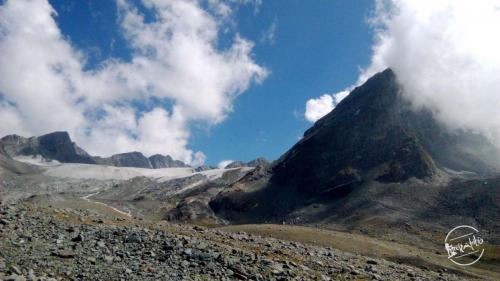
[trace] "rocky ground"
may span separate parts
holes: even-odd
[[[318,247],[241,233],[232,233],[195,226],[169,224],[164,222],[157,223],[141,220],[105,216],[86,210],[60,209],[23,204],[0,206],[0,280],[463,280],[470,280],[470,277],[458,276],[445,272],[437,272],[347,253],[335,249]]]

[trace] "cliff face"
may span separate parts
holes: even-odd
[[[342,187],[355,185],[368,180],[375,180],[381,182],[402,182],[412,177],[421,179],[432,178],[438,169],[473,172],[479,174],[493,172],[496,168],[486,160],[485,151],[495,152],[495,148],[484,138],[469,132],[450,132],[433,119],[432,114],[427,110],[414,111],[401,95],[401,90],[392,71],[388,69],[371,78],[363,85],[357,88],[332,111],[317,122],[313,127],[306,131],[302,140],[280,158],[273,170],[272,181],[278,185],[290,188],[296,188],[302,192],[316,194],[332,192]]]
[[[156,154],[148,158],[152,168],[158,169],[161,168],[169,168],[186,167],[190,167],[181,161],[172,159],[169,155],[163,156],[165,155]]]
[[[26,138],[16,135],[10,135],[0,139],[0,145],[5,154],[10,157],[21,155],[40,155],[47,159],[52,159],[61,162],[96,164],[95,160],[87,153],[73,142],[72,142],[68,133],[66,132],[56,132],[37,137]]]

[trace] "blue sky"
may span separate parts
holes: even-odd
[[[258,8],[258,13],[252,5],[242,6],[235,17],[236,31],[256,44],[253,53],[255,61],[267,68],[272,73],[259,85],[253,85],[234,101],[232,113],[220,124],[207,128],[203,125],[194,124],[188,147],[194,150],[202,150],[207,156],[207,163],[215,164],[224,159],[250,160],[260,156],[274,160],[291,147],[311,124],[303,118],[305,102],[322,94],[337,92],[354,83],[359,75],[359,67],[364,67],[369,63],[372,41],[372,33],[366,20],[373,6],[372,1],[366,0],[350,1],[346,0],[334,1],[319,1],[279,0],[275,1],[264,1]],[[51,0],[50,2],[58,13],[57,22],[62,32],[79,48],[90,53],[88,68],[97,67],[99,62],[111,56],[130,60],[130,50],[119,29],[116,4],[112,1],[73,1]],[[273,41],[263,39],[265,33],[274,23],[276,27]]]
[[[261,155],[271,159],[276,159],[293,145],[312,124],[304,119],[305,101],[325,93],[334,93],[340,91],[356,82],[360,67],[368,65],[371,57],[372,33],[366,21],[372,6],[372,1],[295,1],[264,1],[257,16],[250,11],[244,9],[238,16],[239,31],[246,37],[253,39],[257,44],[254,51],[256,60],[268,68],[272,74],[260,85],[254,86],[236,100],[233,112],[225,122],[213,128],[209,133],[197,131],[191,142],[193,146],[207,152],[209,162],[227,158],[249,160]],[[276,19],[277,25],[274,44],[259,43],[260,35]]]
[[[141,15],[142,24],[154,26],[161,14],[150,7],[145,7],[142,0],[109,0],[69,1],[65,0],[15,1],[4,1],[0,3],[6,7],[3,12],[14,24],[6,25],[7,35],[0,46],[4,53],[12,52],[4,64],[18,66],[23,75],[5,81],[14,85],[0,87],[2,113],[13,120],[7,129],[0,128],[1,132],[35,135],[55,130],[68,130],[74,139],[93,154],[101,154],[140,150],[150,155],[154,152],[174,154],[181,149],[176,158],[195,162],[196,151],[202,151],[208,164],[215,164],[227,159],[248,161],[260,156],[275,160],[294,144],[312,123],[304,119],[305,103],[326,93],[333,94],[355,83],[362,67],[369,65],[372,51],[372,31],[366,20],[375,5],[371,0],[308,1],[290,0],[261,1],[249,0],[213,1],[217,3],[227,3],[231,8],[230,17],[211,16],[217,24],[218,40],[207,53],[223,53],[238,44],[237,36],[253,44],[253,48],[234,59],[211,58],[213,62],[227,63],[226,67],[247,60],[240,68],[234,67],[235,72],[241,71],[240,76],[206,85],[214,88],[213,97],[222,99],[214,111],[193,109],[196,105],[185,105],[182,96],[158,94],[145,98],[139,95],[124,103],[117,93],[104,97],[113,90],[147,92],[149,88],[130,87],[117,90],[116,81],[110,78],[116,69],[130,68],[130,81],[138,74],[148,76],[129,65],[133,59],[141,56],[148,59],[148,66],[163,58],[148,53],[152,47],[155,54],[165,51],[159,45],[141,46],[141,41],[151,37],[134,37],[142,31],[133,25],[126,26],[125,15]],[[19,18],[36,18],[41,15],[45,25],[40,31],[41,35],[23,33],[31,23],[35,29],[43,25],[36,21],[16,23]],[[40,77],[33,84],[41,83],[29,89],[16,88],[20,81],[25,81],[31,77]],[[184,113],[191,110],[195,116],[187,118],[172,108],[180,103]],[[144,130],[161,131],[166,139],[164,145],[161,133],[150,137]],[[200,1],[200,9],[213,12],[207,1]],[[45,64],[48,68],[40,72],[32,66]],[[49,118],[51,111],[52,106],[58,109],[58,114]],[[100,98],[91,93],[93,89],[101,89]],[[244,93],[230,89],[236,83]],[[62,36],[46,31],[57,28]],[[40,97],[40,104],[31,101],[34,96]],[[227,84],[226,88],[217,88],[218,82]],[[50,9],[54,9],[58,16],[50,15]],[[54,72],[53,65],[57,65],[62,69]],[[26,64],[27,57],[31,59],[31,65]],[[140,122],[144,113],[149,116]],[[155,125],[156,118],[163,120]],[[154,0],[150,3],[164,3]],[[31,45],[25,49],[19,46]],[[55,88],[60,83],[68,83]],[[181,29],[172,32],[185,32]]]

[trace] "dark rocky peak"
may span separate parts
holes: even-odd
[[[10,135],[5,137],[0,140],[0,145],[6,154],[10,157],[14,157],[20,155],[41,155],[43,158],[56,160],[60,162],[77,163],[87,163],[91,164],[95,163],[91,156],[73,143],[68,133],[66,132],[54,132],[43,136],[26,138],[15,135]]]
[[[403,182],[410,178],[429,179],[435,175],[438,169],[444,168],[459,171],[463,170],[478,173],[488,172],[492,169],[480,154],[471,153],[470,138],[491,152],[491,145],[485,139],[467,132],[450,132],[433,119],[432,114],[426,110],[414,111],[402,96],[394,72],[389,69],[375,75],[364,84],[354,90],[331,112],[316,122],[313,127],[306,131],[303,138],[284,155],[280,158],[274,167],[272,181],[278,185],[297,189],[302,192],[317,194],[337,192],[342,189],[348,189],[370,180],[385,182]]]
[[[171,156],[167,155],[164,155],[156,154],[148,158],[152,167],[152,168],[156,169],[163,168],[170,168],[185,167],[189,167],[189,165],[188,165],[183,162],[178,160],[174,160]]]
[[[85,163],[96,163],[89,154],[82,149],[77,146],[71,139],[67,132],[55,132],[38,137],[39,148],[38,149],[39,154],[48,159],[54,159],[60,162]]]
[[[1,142],[6,143],[22,143],[28,140],[27,139],[27,138],[14,134],[13,135],[9,135],[5,136],[4,137],[0,139]]]
[[[145,157],[142,153],[138,152],[130,152],[126,153],[116,154],[110,157],[105,159],[105,163],[106,162],[113,166],[120,167],[129,167],[148,168],[152,168],[150,163],[149,162],[148,158]]]
[[[10,157],[13,157],[19,155],[21,150],[23,150],[27,145],[28,147],[29,139],[18,135],[8,135],[0,139],[0,147],[4,154]]]

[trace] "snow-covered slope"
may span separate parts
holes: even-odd
[[[23,156],[21,157],[15,157],[17,161],[44,167],[45,171],[43,173],[48,176],[63,178],[82,179],[109,180],[128,180],[137,177],[146,177],[155,179],[159,182],[165,182],[174,179],[188,177],[197,174],[205,175],[210,180],[214,180],[221,177],[224,173],[232,169],[217,169],[197,172],[190,168],[174,168],[152,169],[142,168],[120,167],[90,164],[60,163],[56,161],[47,161],[40,157]],[[243,168],[250,171],[253,168]]]

